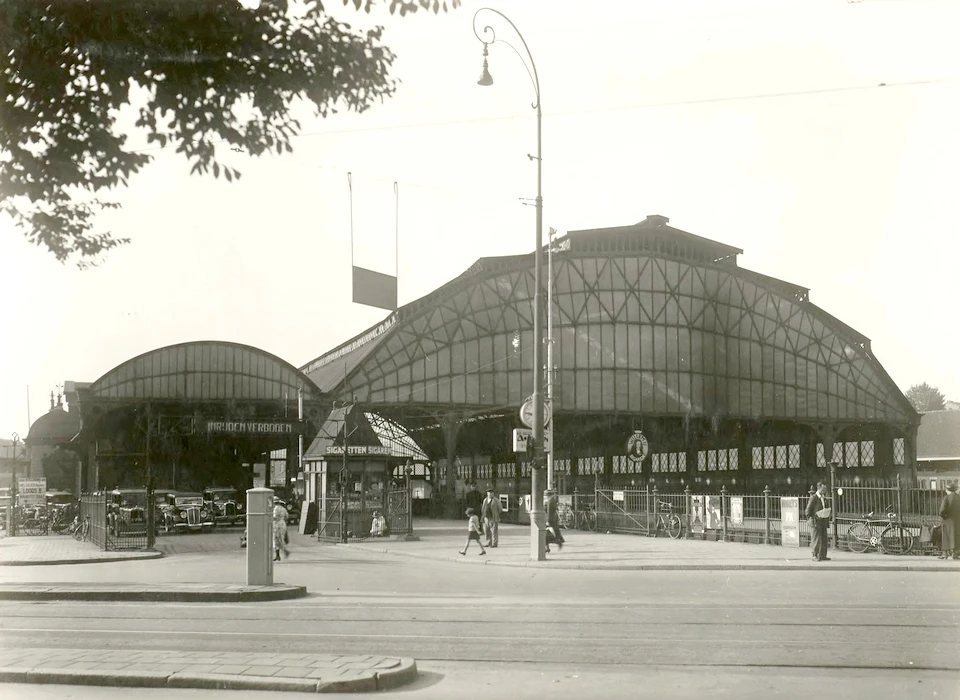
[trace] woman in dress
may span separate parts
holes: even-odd
[[[287,542],[287,522],[288,512],[279,498],[274,497],[273,520],[273,534],[275,554],[274,561],[280,561],[280,552],[282,551],[285,557],[289,557],[289,551],[286,546]]]

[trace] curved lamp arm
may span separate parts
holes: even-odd
[[[535,109],[540,110],[540,87],[536,65],[531,52],[524,38],[514,23],[503,13],[493,8],[483,7],[476,11],[473,20],[473,29],[476,36],[484,45],[484,69],[486,73],[486,64],[487,46],[498,42],[503,43],[510,47],[520,58],[532,81],[535,91],[535,100],[531,106]],[[497,38],[495,30],[488,24],[483,25],[482,30],[478,30],[477,18],[483,12],[491,12],[499,16],[511,26],[522,43],[527,55],[529,65],[517,48],[506,40]]]

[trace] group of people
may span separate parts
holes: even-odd
[[[492,489],[487,489],[486,496],[480,506],[479,516],[474,507],[467,507],[465,513],[468,520],[468,531],[466,543],[459,553],[465,556],[467,550],[472,542],[477,542],[480,548],[480,557],[487,554],[480,535],[485,535],[486,547],[494,548],[498,547],[500,517],[502,512],[502,506],[499,498]],[[546,514],[546,552],[551,552],[550,545],[555,544],[560,550],[566,542],[561,532],[558,507],[559,501],[556,491],[548,489],[545,493],[544,507]],[[481,517],[483,525],[481,529]]]
[[[805,511],[805,515],[811,528],[811,553],[814,561],[829,561],[827,554],[828,535],[827,531],[831,515],[831,508],[827,505],[826,494],[828,486],[823,482],[818,482],[816,492],[810,496]],[[940,559],[960,559],[960,497],[957,492],[958,486],[953,483],[946,485],[947,492],[941,503],[939,514],[941,520]]]

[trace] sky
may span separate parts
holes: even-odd
[[[676,228],[744,249],[739,265],[808,288],[812,302],[871,339],[874,354],[902,391],[925,381],[953,400],[960,400],[957,258],[960,215],[960,41],[960,1],[946,0],[506,0],[487,4],[506,14],[523,34],[539,73],[542,102],[544,226],[564,231],[635,224],[651,214],[665,215]],[[393,74],[402,81],[396,96],[362,114],[344,112],[323,120],[306,115],[292,154],[255,158],[223,148],[222,161],[243,171],[239,183],[189,175],[189,164],[170,149],[152,148],[153,163],[113,195],[124,209],[102,214],[99,227],[132,240],[83,272],[30,244],[9,220],[0,219],[0,436],[26,435],[30,422],[50,409],[49,393],[66,380],[93,381],[127,359],[166,345],[197,340],[224,340],[257,346],[299,367],[385,318],[386,311],[351,303],[350,263],[399,276],[399,302],[410,303],[461,273],[480,257],[529,253],[534,247],[535,211],[524,201],[536,195],[534,89],[517,53],[499,41],[490,48],[491,87],[477,86],[483,55],[471,23],[482,3],[467,0],[455,11],[398,18],[380,10],[368,16],[330,1],[331,12],[357,26],[383,23],[386,42],[398,55]],[[488,12],[486,24],[525,53],[508,26]]]

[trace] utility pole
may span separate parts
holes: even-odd
[[[547,489],[551,491],[554,487],[554,450],[553,441],[554,435],[553,422],[554,418],[553,405],[554,362],[553,357],[554,340],[552,319],[553,303],[553,239],[557,231],[551,227],[548,234],[547,315],[547,376],[546,401],[548,420],[546,436],[547,468]]]
[[[145,517],[147,533],[147,549],[153,549],[155,542],[155,522],[154,493],[152,469],[150,458],[151,425],[152,419],[150,404],[147,402],[145,411],[146,417],[146,435],[144,456],[146,477],[146,510]]]

